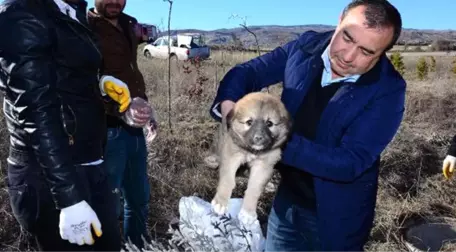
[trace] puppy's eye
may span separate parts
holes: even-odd
[[[253,122],[250,118],[249,120],[246,121],[246,124],[249,126],[251,126]]]
[[[268,127],[272,127],[273,125],[273,123],[269,120],[267,121],[266,122],[266,126]]]

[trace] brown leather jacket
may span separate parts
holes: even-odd
[[[119,23],[122,28],[122,30],[115,26],[98,14],[94,12],[94,8],[90,8],[87,15],[89,26],[97,36],[98,43],[103,57],[103,62],[100,71],[100,75],[111,75],[121,80],[127,84],[132,98],[137,97],[141,97],[147,100],[145,92],[145,82],[142,73],[138,70],[137,57],[138,39],[135,34],[134,25],[138,22],[135,18],[123,13],[119,18]],[[108,116],[107,121],[108,127],[115,127],[123,123],[116,117],[118,106],[112,101],[104,103]]]

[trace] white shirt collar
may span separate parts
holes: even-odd
[[[72,7],[62,0],[54,0],[54,1],[57,5],[62,13],[69,16],[70,17],[78,22],[81,22],[77,19],[76,14],[76,10]]]
[[[321,56],[322,59],[324,63],[324,67],[323,72],[322,79],[321,83],[323,87],[331,84],[332,83],[340,81],[355,82],[359,79],[360,75],[354,75],[332,79],[331,67],[331,63],[329,57],[329,44]]]

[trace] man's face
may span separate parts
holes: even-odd
[[[380,57],[389,44],[393,37],[393,27],[383,28],[368,28],[365,24],[366,20],[364,14],[365,6],[359,6],[350,10],[343,19],[339,23],[333,36],[331,41],[329,53],[333,74],[339,77],[356,74],[362,74],[370,70],[378,61]]]
[[[97,10],[98,13],[108,19],[116,19],[122,12],[125,6],[125,4],[126,0],[96,0],[95,2],[95,6]]]

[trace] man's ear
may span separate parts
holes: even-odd
[[[230,110],[226,116],[226,123],[227,129],[230,129],[234,115],[234,108]]]

